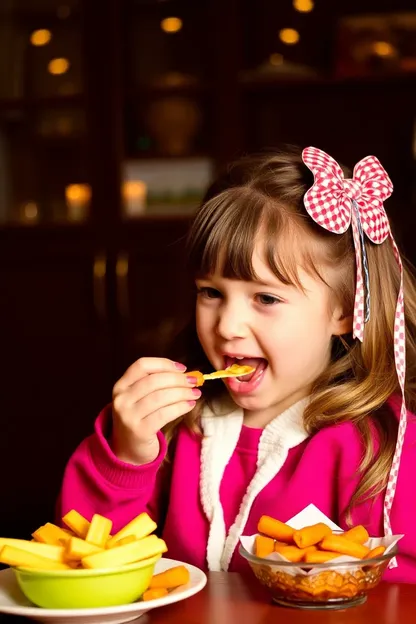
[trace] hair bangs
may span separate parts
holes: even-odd
[[[253,256],[258,243],[262,244],[262,259],[281,283],[302,288],[299,272],[299,267],[323,280],[312,250],[302,235],[302,220],[268,198],[250,188],[234,187],[209,200],[197,214],[188,237],[188,267],[193,275],[201,277],[219,273],[225,278],[249,281],[258,279],[253,267]]]

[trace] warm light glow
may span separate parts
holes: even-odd
[[[293,6],[296,11],[300,12],[307,13],[312,11],[314,7],[314,3],[313,0],[293,0]]]
[[[144,182],[140,181],[127,181],[123,183],[123,197],[126,199],[142,199],[146,194],[147,186]]]
[[[290,28],[286,28],[281,30],[280,29],[279,36],[280,40],[284,43],[288,45],[292,45],[298,43],[298,42],[300,38],[299,33],[294,29]]]
[[[383,57],[390,57],[396,55],[396,50],[394,46],[390,43],[385,41],[378,41],[373,43],[372,48],[373,52],[378,56]]]
[[[24,219],[29,221],[33,221],[37,219],[39,213],[37,204],[34,202],[27,202],[23,207],[23,213]]]
[[[269,60],[270,65],[275,66],[279,66],[283,64],[284,60],[283,55],[278,53],[274,53],[270,55]]]
[[[89,205],[92,193],[90,185],[86,184],[70,184],[65,189],[65,194],[68,211],[68,220],[74,222],[79,222],[83,221],[87,218]]]
[[[85,204],[89,202],[91,198],[91,187],[86,184],[70,184],[65,189],[65,193],[66,199],[68,203],[75,202],[83,203]]]
[[[37,46],[43,46],[49,43],[52,37],[51,31],[44,29],[40,29],[32,32],[30,37],[30,41],[32,45]]]
[[[164,32],[169,33],[175,33],[181,30],[183,23],[181,19],[177,17],[168,17],[164,19],[163,19],[161,23],[161,27]]]
[[[70,66],[68,59],[64,58],[55,58],[50,61],[48,65],[48,70],[51,74],[56,75],[61,75],[67,72]]]
[[[124,208],[126,215],[133,217],[141,214],[145,211],[147,195],[147,185],[143,181],[137,180],[128,180],[123,182],[122,189]]]

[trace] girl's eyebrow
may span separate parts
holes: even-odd
[[[289,285],[285,284],[276,278],[276,281],[274,282],[259,280],[253,280],[253,284],[254,283],[258,286],[268,288],[275,288],[290,287]]]

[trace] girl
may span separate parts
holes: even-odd
[[[245,564],[237,551],[240,534],[254,534],[262,513],[285,521],[312,502],[343,528],[362,523],[372,536],[404,532],[398,563],[385,574],[392,581],[416,582],[416,497],[414,493],[414,468],[416,464],[416,431],[413,417],[405,408],[415,409],[416,299],[409,271],[403,269],[382,204],[393,190],[387,174],[374,156],[359,162],[351,180],[330,156],[314,148],[240,160],[211,190],[195,218],[189,237],[189,258],[197,289],[196,314],[191,326],[187,370],[221,369],[235,362],[254,366],[255,372],[245,378],[206,382],[201,391],[194,376],[184,374],[185,365],[167,359],[143,358],[134,363],[114,386],[114,402],[97,417],[95,433],[79,446],[66,468],[60,502],[60,516],[73,507],[87,517],[99,512],[113,519],[115,531],[145,509],[155,519],[168,546],[170,557],[213,570],[242,570]]]

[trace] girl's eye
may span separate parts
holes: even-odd
[[[259,294],[257,295],[256,296],[258,301],[261,305],[268,306],[274,305],[282,302],[281,301],[278,297],[272,295],[266,294]]]
[[[213,299],[221,297],[221,293],[217,290],[213,288],[209,287],[198,287],[197,292],[198,296],[209,299]]]

